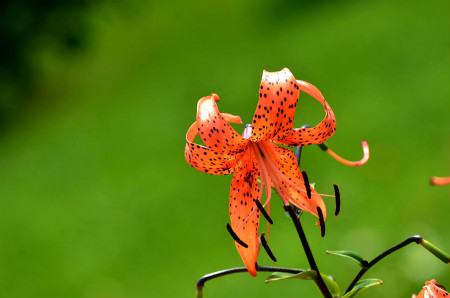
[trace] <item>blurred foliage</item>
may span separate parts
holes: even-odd
[[[35,55],[43,48],[47,49],[52,48],[56,51],[73,51],[78,49],[84,44],[87,32],[86,12],[92,5],[93,1],[81,0],[68,0],[62,1],[48,0],[44,1],[22,0],[5,0],[0,2],[0,121],[4,121],[22,101],[30,99],[30,92],[37,82],[40,69],[36,68]]]
[[[55,55],[54,43],[40,37],[35,46],[43,48],[23,77],[32,76],[34,67],[40,68],[38,90],[28,108],[16,114],[12,127],[0,133],[0,295],[7,297],[134,297],[194,297],[196,278],[208,272],[242,264],[226,231],[229,177],[208,176],[187,166],[183,156],[185,132],[195,118],[197,99],[212,92],[220,94],[219,106],[222,111],[240,115],[248,123],[255,109],[262,69],[276,70],[286,66],[299,78],[317,85],[329,101],[337,117],[338,131],[329,142],[330,147],[346,157],[356,159],[361,155],[359,141],[367,138],[371,147],[371,161],[363,168],[344,168],[315,147],[305,148],[303,166],[320,192],[331,193],[333,182],[340,186],[342,197],[341,215],[327,218],[327,235],[323,240],[312,216],[304,216],[304,226],[322,272],[333,275],[344,286],[358,269],[356,265],[325,254],[325,250],[355,250],[368,259],[413,234],[420,234],[444,250],[450,250],[448,215],[450,208],[450,187],[429,187],[429,176],[450,174],[450,121],[448,115],[450,108],[450,1],[443,0],[399,2],[386,0],[302,2],[295,7],[288,1],[257,0],[196,1],[131,1],[119,7],[108,3],[86,12],[90,47],[79,55]],[[360,297],[409,297],[420,289],[425,280],[435,278],[444,285],[450,285],[449,269],[421,247],[411,246],[384,260],[365,277],[383,279],[384,285],[363,293]],[[260,274],[255,280],[245,273],[208,283],[204,291],[206,298],[245,297],[317,297],[318,293],[313,284],[290,281],[265,285],[264,280],[268,275]],[[305,267],[307,263],[288,218],[284,215],[280,200],[274,195],[271,213],[274,223],[268,240],[281,266]],[[295,124],[316,123],[323,116],[319,105],[308,97],[301,97]],[[261,255],[260,264],[270,265],[269,257]]]

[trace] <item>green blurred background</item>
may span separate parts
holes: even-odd
[[[240,115],[249,123],[257,101],[257,92],[262,70],[278,70],[286,66],[300,79],[311,82],[322,90],[337,115],[338,130],[328,145],[351,160],[361,157],[360,140],[369,140],[372,158],[364,168],[345,168],[315,147],[305,148],[303,165],[320,192],[332,193],[332,182],[340,185],[343,203],[341,216],[328,218],[326,238],[322,239],[311,215],[302,219],[321,268],[346,286],[358,268],[352,262],[324,254],[325,249],[354,249],[368,258],[412,234],[420,234],[450,252],[448,216],[450,209],[450,187],[429,187],[429,177],[450,175],[450,1],[293,1],[134,1],[118,4],[105,1],[95,3],[70,1],[56,9],[54,1],[43,1],[47,7],[28,1],[7,1],[12,5],[3,7],[2,55],[0,73],[1,120],[0,133],[0,297],[194,297],[196,279],[203,274],[223,268],[242,265],[226,228],[230,176],[208,176],[189,167],[184,160],[184,135],[195,117],[197,99],[214,91],[221,96],[220,110]],[[383,279],[385,285],[365,292],[361,297],[410,297],[428,279],[435,278],[443,284],[450,285],[450,269],[421,248],[413,245],[390,257],[366,275]],[[244,273],[211,282],[205,289],[205,297],[319,297],[312,282],[290,281],[264,285],[265,273],[253,279]],[[308,266],[289,219],[282,212],[281,201],[275,198],[272,206],[274,222],[269,241],[281,265],[303,268]],[[296,125],[319,122],[323,112],[318,104],[306,96],[301,99]],[[260,264],[270,264],[270,260],[262,253]]]

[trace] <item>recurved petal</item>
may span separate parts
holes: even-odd
[[[186,135],[185,158],[190,165],[199,170],[206,173],[216,175],[223,175],[232,173],[239,159],[239,155],[235,153],[230,153],[220,152],[198,144],[194,143],[194,139],[198,133],[198,125],[196,121],[190,127]]]
[[[244,150],[249,140],[244,139],[239,133],[238,134],[228,122],[241,123],[239,117],[228,114],[221,114],[216,103],[219,99],[218,94],[214,94],[202,98],[198,101],[197,108],[197,119],[199,135],[206,146],[218,152],[240,152]]]
[[[234,175],[232,181],[230,191],[230,198],[229,211],[232,229],[239,238],[249,246],[247,248],[235,242],[236,247],[241,258],[251,275],[256,277],[256,264],[258,255],[259,245],[258,231],[260,214],[259,210],[253,200],[261,200],[261,190],[258,181],[259,171],[250,151],[248,151],[241,160],[242,166]]]
[[[324,218],[327,216],[326,207],[322,198],[314,189],[310,184],[311,194],[311,198],[308,198],[304,180],[297,163],[296,157],[292,151],[278,146],[269,142],[266,146],[270,146],[270,153],[275,162],[280,174],[284,176],[284,179],[279,179],[284,183],[279,183],[278,188],[279,186],[281,192],[285,194],[289,203],[304,211],[309,212],[319,218],[317,207],[321,208]]]
[[[259,91],[259,101],[253,119],[252,125],[253,129],[251,139],[255,141],[271,139],[277,134],[281,134],[281,139],[288,132],[292,130],[299,92],[299,85],[289,69],[285,68],[277,72],[270,72],[264,71]]]
[[[296,128],[282,137],[276,139],[276,141],[287,145],[299,145],[322,144],[336,132],[336,121],[334,113],[330,106],[321,93],[314,85],[303,81],[296,81],[299,85],[300,90],[305,92],[321,103],[325,112],[325,117],[320,123],[313,127]]]

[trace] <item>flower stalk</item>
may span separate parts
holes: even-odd
[[[324,297],[331,298],[332,296],[330,292],[322,278],[318,267],[313,255],[311,249],[307,240],[306,235],[302,227],[301,222],[295,211],[293,207],[289,205],[284,207],[293,222],[300,240],[302,245],[309,264],[312,270],[313,270],[317,273],[316,275],[315,282]]]

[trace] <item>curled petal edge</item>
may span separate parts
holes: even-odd
[[[240,154],[233,152],[216,152],[212,149],[203,145],[197,144],[193,141],[199,133],[198,124],[196,120],[189,128],[186,134],[186,138],[185,157],[188,164],[201,171],[209,174],[218,175],[225,175],[233,173],[238,162]],[[227,122],[231,123],[242,124],[241,117],[226,113],[221,113],[221,115]]]
[[[365,165],[368,161],[370,157],[370,153],[369,146],[367,141],[363,141],[362,140],[361,145],[363,151],[363,155],[361,159],[357,161],[351,161],[346,159],[342,157],[336,153],[334,151],[324,144],[320,144],[321,148],[337,161],[342,164],[351,167],[359,167]]]
[[[295,128],[285,137],[276,141],[289,146],[296,145],[303,145],[322,144],[336,132],[336,121],[334,113],[330,106],[318,88],[308,82],[297,80],[299,86],[299,90],[305,92],[316,100],[322,105],[325,112],[325,115],[322,121],[314,127],[307,126],[307,127]]]

